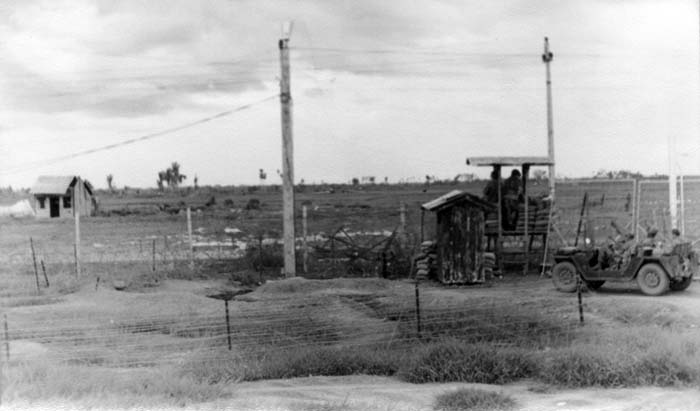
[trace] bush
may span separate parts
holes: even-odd
[[[626,345],[617,346],[585,345],[579,344],[549,352],[537,374],[537,378],[546,383],[569,387],[587,387],[591,386],[612,387],[620,387],[645,385],[666,386],[691,383],[700,381],[700,372],[698,368],[698,359],[667,346],[646,351]]]
[[[283,247],[279,243],[267,246],[262,246],[262,250],[259,245],[257,246],[250,246],[246,248],[245,255],[245,259],[248,263],[249,267],[255,270],[259,270],[261,266],[263,267],[282,267],[284,264]]]
[[[454,411],[463,411],[508,410],[514,408],[516,403],[511,397],[498,393],[479,389],[469,388],[466,388],[442,394],[437,397],[434,408],[437,410]]]
[[[393,354],[380,348],[360,347],[298,347],[293,349],[279,350],[262,358],[260,366],[258,379],[271,379],[290,378],[314,375],[329,376],[337,376],[361,374],[390,376],[396,372],[398,361],[397,354]]]
[[[501,384],[532,376],[536,364],[526,350],[515,348],[499,348],[488,343],[468,344],[458,340],[447,340],[426,345],[415,352],[411,361],[399,370],[398,374],[401,379],[413,383],[444,382],[471,382],[478,383]]]
[[[218,355],[205,358],[194,358],[183,367],[184,376],[191,377],[200,382],[214,383],[236,381],[250,381],[266,379],[277,379],[312,376],[339,376],[361,374],[390,376],[396,372],[400,354],[382,348],[360,347],[301,346],[292,348],[252,352],[244,354],[227,351]]]
[[[255,198],[250,198],[252,199],[249,199],[245,207],[246,210],[260,210],[261,208],[261,203],[259,199]]]

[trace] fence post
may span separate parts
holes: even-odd
[[[5,340],[6,356],[8,363],[10,359],[10,357],[9,334],[7,316],[6,314],[3,314],[4,320],[4,332]]]
[[[415,284],[415,298],[416,316],[416,320],[417,334],[419,339],[422,339],[421,330],[421,319],[420,306],[419,285],[419,281],[416,277]]]
[[[152,241],[152,271],[155,272],[156,270],[156,241],[154,238]]]
[[[261,232],[259,235],[258,260],[259,281],[262,285],[263,279],[263,235]]]
[[[163,236],[164,244],[162,256],[163,256],[162,260],[163,265],[166,266],[167,264],[167,252],[169,249],[169,245],[168,241],[167,236],[165,233]]]
[[[46,271],[45,266],[43,258],[41,261],[41,265],[43,273],[45,279],[45,283],[47,288],[50,286],[48,277]]]
[[[308,233],[307,216],[307,206],[303,204],[302,209],[302,228],[303,242],[302,240],[303,248],[303,271],[305,274],[308,273],[308,250],[307,237]]]
[[[225,310],[226,326],[227,330],[228,350],[230,351],[232,350],[231,333],[230,327],[229,310],[228,299],[224,299],[225,305]]]
[[[578,303],[579,319],[581,324],[585,323],[584,322],[583,310],[582,299],[582,290],[583,282],[580,276],[578,276],[577,279],[577,291]]]
[[[30,246],[32,254],[33,261],[33,265],[34,269],[36,282],[37,294],[40,294],[40,284],[39,280],[37,263],[36,259],[36,255],[32,237],[30,237]]]
[[[335,278],[336,274],[336,262],[335,241],[335,236],[336,234],[334,233],[330,240],[331,242],[331,255],[332,269],[333,273],[332,274]]]
[[[400,207],[400,216],[399,237],[399,241],[402,248],[404,248],[406,244],[406,204],[403,202],[401,202]]]
[[[80,277],[80,269],[78,251],[78,246],[75,242],[74,244],[74,253],[75,265],[75,269],[76,277]]]
[[[194,247],[192,233],[191,209],[189,206],[188,206],[186,211],[187,217],[188,240],[189,242],[189,261],[190,269],[194,269]]]

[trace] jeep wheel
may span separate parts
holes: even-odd
[[[586,285],[588,289],[592,290],[596,290],[600,288],[606,282],[604,281],[586,281]]]
[[[691,273],[691,276],[681,279],[683,280],[675,281],[671,281],[670,284],[670,290],[673,291],[682,291],[688,288],[692,282],[693,277]]]
[[[668,290],[670,281],[663,268],[659,264],[653,263],[648,263],[641,267],[637,275],[637,281],[640,288],[645,295],[656,296],[663,294]]]
[[[571,262],[566,261],[560,262],[555,265],[552,270],[552,280],[556,289],[563,292],[574,292],[577,287],[577,274],[575,266]]]

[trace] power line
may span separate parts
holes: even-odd
[[[254,106],[277,98],[277,95],[273,95],[254,102],[250,103],[191,122],[156,132],[110,144],[48,159],[41,160],[23,164],[3,171],[2,176],[19,173],[40,165],[48,165],[87,155],[110,150],[148,140],[183,130],[220,118],[225,117],[250,108]]]

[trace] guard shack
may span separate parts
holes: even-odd
[[[470,284],[484,282],[493,268],[493,254],[486,252],[486,246],[484,232],[486,215],[494,209],[493,205],[472,194],[458,190],[454,190],[442,196],[421,205],[421,242],[423,239],[425,215],[426,211],[435,213],[436,219],[435,237],[434,241],[429,242],[436,261],[431,264],[434,268],[434,277],[443,284]]]
[[[548,166],[554,163],[547,157],[475,157],[466,159],[467,165],[492,167],[494,173],[496,177],[498,196],[494,212],[487,216],[485,232],[487,239],[487,250],[495,253],[498,270],[502,273],[505,265],[522,265],[524,274],[528,273],[532,258],[537,258],[542,261],[546,250],[547,238],[550,229],[552,213],[552,207],[551,198],[539,200],[528,198],[528,177],[531,166]],[[518,204],[518,217],[515,226],[505,227],[504,220],[504,197],[501,171],[503,167],[519,167],[521,171],[522,197],[523,201]],[[539,244],[535,249],[536,240]]]

